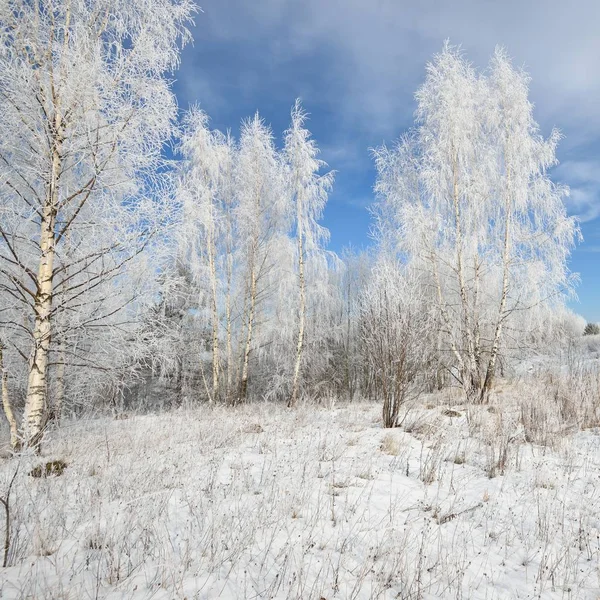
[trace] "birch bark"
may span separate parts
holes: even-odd
[[[0,366],[2,402],[5,415],[9,425],[10,433],[10,443],[13,451],[18,451],[20,447],[17,422],[11,405],[8,386],[8,372],[4,365],[3,345],[0,341]]]

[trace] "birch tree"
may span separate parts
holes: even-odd
[[[306,330],[307,309],[306,270],[307,261],[318,260],[323,251],[323,244],[328,238],[328,231],[318,223],[327,201],[328,193],[333,184],[333,173],[319,174],[325,163],[317,158],[319,151],[309,131],[304,127],[307,116],[298,99],[291,112],[291,126],[285,133],[284,157],[287,165],[287,172],[293,208],[297,258],[298,299],[297,337],[290,398],[287,405],[293,406],[297,399],[300,381],[300,375]]]
[[[186,264],[195,277],[198,292],[207,294],[210,309],[211,347],[212,356],[210,402],[217,401],[220,395],[221,365],[221,330],[223,289],[222,284],[226,278],[228,291],[231,284],[231,234],[230,217],[226,214],[231,212],[230,196],[233,192],[231,184],[233,154],[234,150],[231,138],[209,128],[208,115],[195,107],[186,116],[181,144],[181,150],[184,160],[183,172],[180,190],[183,204],[183,217],[182,230],[184,238]],[[226,326],[228,332],[227,359],[231,360],[229,317]],[[226,272],[224,278],[222,272],[223,262]]]
[[[69,232],[87,225],[89,236],[115,211],[125,208],[130,215],[145,206],[140,200],[150,191],[162,162],[161,148],[171,133],[177,107],[166,76],[178,63],[180,44],[190,37],[185,27],[195,8],[190,0],[157,0],[153,2],[114,0],[72,0],[31,2],[24,0],[9,0],[0,5],[0,124],[4,134],[0,142],[0,190],[5,208],[0,221],[0,266],[4,288],[16,301],[30,306],[33,321],[25,411],[23,426],[27,445],[39,445],[46,402],[49,357],[53,332],[53,304],[57,274],[56,255]],[[118,249],[123,253],[112,262],[116,273],[133,248],[126,246],[139,236],[131,235],[125,240],[113,239],[109,245],[91,254],[74,268],[80,273]],[[137,232],[143,241],[149,233],[140,218]],[[92,212],[100,221],[85,222],[82,215]]]
[[[574,219],[567,217],[563,199],[568,193],[567,187],[552,182],[547,171],[557,163],[556,148],[561,135],[555,128],[547,140],[542,137],[533,116],[533,106],[529,100],[529,77],[525,72],[515,69],[505,51],[499,47],[491,60],[488,77],[488,93],[491,105],[485,115],[486,129],[490,132],[493,160],[490,168],[492,180],[489,222],[493,223],[493,247],[501,283],[491,321],[492,338],[489,353],[484,364],[484,375],[480,397],[483,402],[489,393],[494,379],[504,324],[516,310],[529,312],[533,309],[547,303],[558,305],[559,311],[565,294],[570,293],[574,280],[567,267],[570,251],[579,232]]]
[[[318,148],[304,127],[306,116],[298,101],[292,112],[292,125],[284,136],[284,148],[278,152],[271,132],[258,115],[243,122],[239,144],[230,136],[210,129],[207,114],[192,108],[184,122],[180,148],[183,158],[178,195],[182,206],[181,223],[177,236],[179,247],[177,258],[193,276],[193,286],[198,299],[189,306],[197,317],[195,333],[199,341],[206,339],[202,323],[209,325],[212,383],[203,374],[205,354],[200,342],[200,375],[209,401],[225,397],[231,402],[246,398],[251,374],[253,379],[252,394],[275,398],[286,395],[291,405],[298,395],[304,351],[309,338],[313,344],[324,337],[316,332],[327,317],[327,304],[335,295],[329,273],[335,263],[334,256],[323,249],[329,233],[318,223],[333,176],[318,174],[324,164],[317,159]]]
[[[4,353],[6,349],[0,338],[0,384],[3,410],[6,418],[9,425],[11,449],[15,451],[19,449],[20,442],[18,434],[18,427],[10,396],[8,384],[8,370],[4,361]]]
[[[450,318],[457,318],[459,336],[451,340],[452,350],[458,361],[461,381],[468,397],[473,398],[480,389],[480,353],[477,316],[478,304],[479,251],[481,235],[487,235],[482,221],[487,217],[482,209],[486,199],[485,181],[482,177],[486,149],[484,134],[478,112],[483,98],[481,81],[471,66],[453,49],[448,46],[428,65],[426,81],[417,93],[417,142],[421,149],[419,173],[428,206],[438,218],[439,228],[430,258],[433,268],[441,316],[447,329],[451,327]],[[451,295],[454,288],[458,291],[457,312],[451,317],[448,313],[456,303]],[[443,286],[441,270],[447,271],[453,283]]]
[[[376,256],[373,249],[358,251],[348,249],[341,255],[344,266],[338,286],[342,295],[342,308],[340,314],[342,357],[340,368],[344,373],[343,393],[347,395],[349,401],[353,400],[358,392],[368,396],[369,364],[368,357],[365,352],[365,346],[363,338],[364,330],[364,305],[368,297],[365,291],[373,277]]]
[[[285,223],[288,213],[288,202],[283,188],[282,165],[274,144],[272,132],[257,114],[253,118],[244,121],[241,129],[237,176],[238,204],[236,208],[240,239],[240,250],[243,254],[245,266],[242,337],[241,342],[241,363],[238,398],[242,400],[246,398],[248,385],[250,356],[256,336],[257,314],[271,287],[269,277],[278,265],[274,262],[275,250],[285,234]]]

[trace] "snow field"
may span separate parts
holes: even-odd
[[[234,409],[202,408],[116,420],[107,418],[69,422],[49,436],[43,456],[6,459],[0,466],[0,494],[4,492],[18,464],[19,470],[11,496],[11,542],[8,567],[0,572],[1,599],[260,599],[481,598],[597,598],[600,587],[600,432],[545,434],[545,444],[528,442],[526,406],[535,405],[526,390],[518,401],[510,388],[489,407],[454,405],[450,394],[426,397],[420,404],[404,408],[402,428],[387,430],[380,428],[380,406],[364,403],[326,406],[304,405],[293,411],[275,404],[251,404]],[[60,458],[69,465],[62,476],[33,478],[28,475],[34,465]]]

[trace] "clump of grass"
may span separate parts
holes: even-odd
[[[433,483],[440,475],[443,458],[444,440],[443,436],[437,436],[429,447],[425,450],[426,447],[424,441],[421,445],[419,479],[427,485]]]
[[[461,417],[462,413],[452,409],[446,409],[441,413],[445,416],[453,418],[454,417]]]
[[[257,423],[253,423],[247,425],[242,428],[242,432],[245,433],[263,433],[264,431],[263,427],[259,424]]]
[[[64,471],[67,467],[67,463],[61,460],[54,460],[41,465],[36,466],[30,471],[29,476],[36,478],[43,478],[51,476],[58,476],[62,475]]]
[[[400,453],[400,442],[397,436],[391,433],[387,433],[384,437],[381,444],[380,448],[382,452],[388,455],[394,456],[398,456]]]

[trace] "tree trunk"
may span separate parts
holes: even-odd
[[[14,415],[10,401],[8,386],[8,373],[4,366],[3,353],[3,347],[0,341],[0,361],[1,389],[2,401],[4,412],[10,428],[10,443],[13,451],[18,451],[20,448],[20,442],[18,432],[18,428],[16,419]]]
[[[351,351],[352,347],[351,334],[351,281],[348,275],[347,287],[346,291],[347,295],[346,314],[346,343],[345,354],[346,380],[348,396],[348,400],[351,402],[354,398],[354,379],[351,367]]]
[[[467,361],[465,365],[466,369],[462,377],[463,381],[463,385],[468,401],[472,400],[476,397],[480,390],[480,386],[479,375],[476,362],[473,335],[471,328],[470,312],[467,292],[464,273],[462,240],[463,242],[460,209],[460,202],[457,177],[457,171],[458,167],[456,157],[453,160],[453,200],[455,216],[456,247],[457,272],[459,283],[463,321],[462,325],[463,331],[463,337],[467,351]]]
[[[227,402],[231,402],[231,392],[233,372],[232,330],[231,313],[232,274],[233,270],[233,258],[231,254],[231,250],[228,246],[227,254],[227,286],[226,309],[226,341],[227,363],[226,392]]]
[[[473,262],[474,276],[474,293],[473,312],[474,334],[474,347],[475,363],[478,375],[480,373],[481,363],[481,334],[479,308],[480,276],[480,264],[476,257]]]
[[[443,296],[440,278],[436,260],[435,254],[432,254],[433,271],[436,288],[436,294],[438,299],[438,303],[441,315],[446,327],[450,330],[451,323]],[[449,332],[451,349],[457,361],[459,369],[463,372],[464,370],[464,360],[458,349],[450,331]]]
[[[249,358],[251,349],[252,339],[257,287],[255,267],[252,263],[250,277],[250,287],[249,308],[246,341],[244,351],[239,397],[240,401],[246,400],[247,390],[249,367]]]
[[[298,335],[296,347],[296,355],[294,369],[291,395],[288,403],[288,407],[294,406],[297,400],[304,339],[305,332],[306,304],[305,276],[304,269],[304,255],[302,221],[302,204],[300,195],[298,195],[298,245],[299,309],[299,320]]]
[[[58,202],[58,186],[61,167],[60,144],[59,134],[57,133],[52,151],[52,170],[41,218],[40,249],[40,258],[37,279],[37,289],[34,302],[35,323],[33,333],[33,351],[30,363],[24,418],[24,436],[26,446],[35,448],[38,453],[41,449],[41,440],[43,429],[44,414],[46,407],[48,362],[51,340],[51,315],[53,295],[53,279],[56,236],[55,227]],[[60,119],[57,115],[55,119],[55,131],[60,132]]]
[[[504,236],[503,259],[503,276],[501,300],[499,305],[498,316],[494,333],[492,347],[486,370],[485,378],[480,395],[480,402],[487,402],[491,389],[495,375],[496,363],[499,350],[502,328],[508,293],[509,281],[509,269],[511,237],[511,211],[510,188],[510,171],[508,174],[508,188],[506,202],[506,219]]]
[[[54,418],[58,423],[61,420],[65,393],[65,356],[63,344],[61,341],[59,348],[59,362],[57,366],[55,386],[55,396],[53,409],[54,411]]]
[[[212,296],[211,300],[212,318],[212,393],[211,402],[216,402],[219,396],[219,336],[219,321],[218,310],[216,262],[215,257],[216,252],[214,236],[214,222],[211,226],[211,232],[209,242],[209,266],[211,274],[211,290]]]

